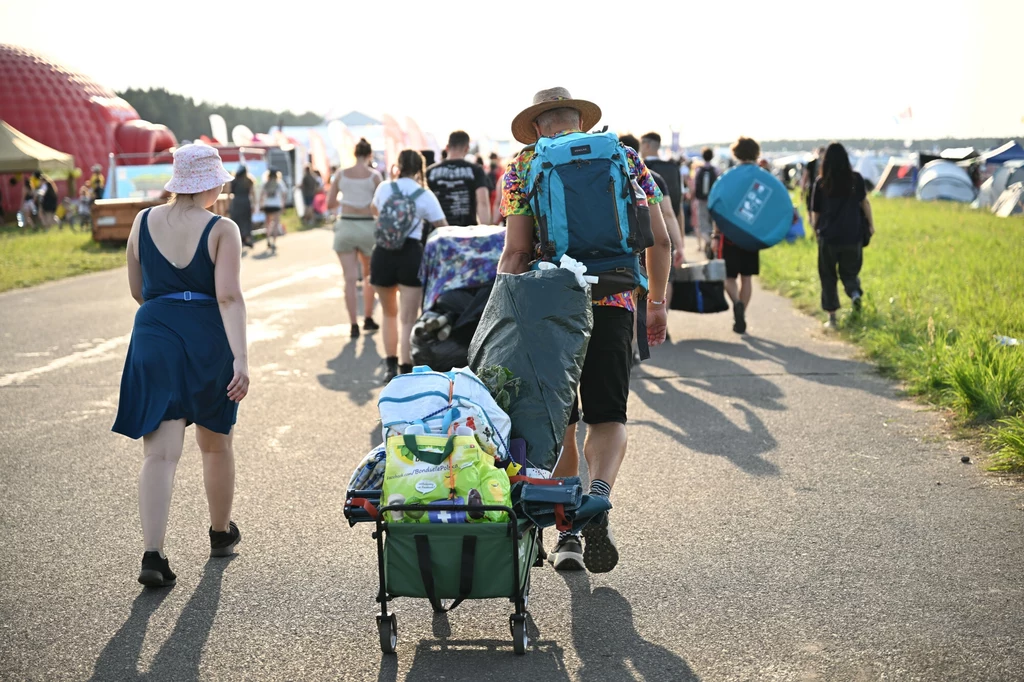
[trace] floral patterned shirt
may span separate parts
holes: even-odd
[[[535,216],[527,200],[529,189],[527,185],[531,163],[536,154],[532,147],[522,151],[509,163],[503,178],[502,195],[500,210],[501,215],[506,216],[514,215]],[[625,147],[630,176],[634,178],[647,195],[649,204],[653,206],[663,201],[663,195],[651,174],[635,150]],[[634,312],[633,292],[627,291],[594,301],[594,306],[606,306],[621,307]],[[539,231],[534,233],[537,252],[539,258]],[[556,137],[578,131],[566,131],[553,136]]]

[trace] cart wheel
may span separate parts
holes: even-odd
[[[376,616],[379,634],[381,651],[386,654],[391,653],[395,653],[397,645],[397,623],[395,614],[393,613],[386,617]]]
[[[525,616],[514,614],[510,618],[510,623],[513,640],[513,646],[515,654],[520,655],[525,654],[529,643]]]

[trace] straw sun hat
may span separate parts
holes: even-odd
[[[562,86],[543,90],[534,95],[533,104],[518,114],[514,119],[511,126],[512,133],[516,140],[525,144],[534,144],[538,138],[532,124],[540,114],[553,109],[564,108],[576,109],[581,115],[581,129],[585,131],[593,127],[600,121],[601,111],[597,104],[584,100],[573,99],[568,90]]]
[[[165,186],[165,190],[178,194],[198,194],[225,184],[233,179],[223,165],[217,149],[202,143],[182,145],[174,151],[172,178]]]

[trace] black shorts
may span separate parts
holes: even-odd
[[[263,207],[264,214],[271,215],[279,213],[282,209],[278,207]]]
[[[373,249],[370,266],[370,283],[374,286],[389,288],[400,285],[411,287],[422,287],[422,283],[418,276],[423,254],[423,244],[417,239],[407,239],[401,249],[391,250],[385,249],[378,246]]]
[[[303,200],[305,205],[307,209],[312,208],[312,205],[315,199],[315,194],[307,194],[303,193]]]
[[[570,417],[570,425],[580,421],[580,402],[582,402],[582,417],[586,424],[617,423],[625,424],[627,420],[627,403],[632,362],[633,313],[625,308],[596,305],[593,309],[594,325],[583,367],[578,398]]]
[[[722,257],[725,262],[726,276],[731,279],[740,276],[750,276],[759,275],[759,251],[748,251],[737,246],[727,240],[723,240],[722,249]]]

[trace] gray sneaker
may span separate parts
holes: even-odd
[[[611,571],[617,564],[619,556],[614,538],[609,527],[607,511],[587,524],[582,533],[586,542],[583,556],[586,569],[592,573],[602,573]]]
[[[555,570],[572,570],[574,571],[583,570],[584,566],[584,558],[582,545],[578,536],[571,535],[559,541],[547,558]]]

